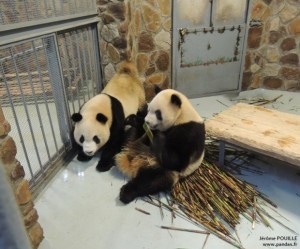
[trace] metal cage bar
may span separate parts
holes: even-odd
[[[12,25],[11,27],[19,28],[27,25],[26,22],[33,21],[39,21],[43,19],[60,17],[63,16],[71,16],[75,14],[97,12],[96,1],[90,0],[86,0],[83,5],[79,0],[79,6],[76,0],[73,5],[72,0],[51,0],[49,1],[45,0],[41,1],[35,0],[30,1],[26,0],[22,0],[18,1],[14,0],[2,0],[0,2],[1,16],[0,27],[4,25]]]
[[[82,104],[90,98],[96,95],[102,87],[100,79],[101,75],[96,24],[82,26],[57,33],[36,37],[0,46],[0,104],[7,119],[10,123],[12,128],[11,135],[16,141],[18,153],[17,158],[25,168],[26,177],[30,182],[32,188],[36,188],[56,164],[60,164],[73,148],[72,127],[70,116],[73,112],[77,112]]]
[[[24,167],[26,177],[30,182],[32,188],[36,190],[48,176],[58,168],[65,161],[73,147],[74,142],[72,136],[72,123],[69,117],[72,113],[77,112],[83,103],[98,93],[102,89],[101,80],[100,60],[98,44],[97,28],[95,24],[99,21],[97,14],[96,1],[88,0],[83,3],[77,0],[19,0],[2,0],[0,5],[0,105],[6,118],[11,125],[11,135],[15,140],[17,148],[17,158]]]
[[[43,139],[48,157],[49,160],[50,158],[50,156],[49,147],[47,143],[44,126],[42,121],[41,112],[38,103],[38,98],[35,92],[35,88],[32,81],[32,75],[28,65],[29,63],[28,59],[25,55],[25,52],[24,54],[24,59],[26,64],[26,68],[28,75],[28,76],[30,79],[30,83],[33,95],[34,101],[39,122],[39,125],[41,129]],[[41,74],[39,70],[39,77],[41,83]],[[34,48],[34,42],[32,41],[31,43]],[[40,165],[42,166],[41,162]],[[23,52],[23,47],[22,50]]]
[[[25,158],[27,165],[30,165],[30,161],[28,155],[28,153],[26,153],[26,147],[24,142],[23,135],[21,131],[21,127],[19,122],[17,112],[14,104],[13,103],[12,95],[11,94],[8,87],[8,84],[4,84],[6,90],[10,105],[13,116],[19,136],[21,145],[25,155]],[[0,61],[0,68],[2,76],[4,83],[7,82],[7,79],[5,75],[4,67],[2,64],[1,59]],[[32,181],[35,182],[35,181],[33,178],[34,175],[31,167],[28,167],[28,169],[30,174],[29,178],[34,180]]]

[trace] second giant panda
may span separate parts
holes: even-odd
[[[151,194],[155,194],[161,191],[168,191],[179,179],[187,176],[194,172],[201,164],[204,157],[205,133],[204,121],[191,104],[187,97],[175,90],[167,89],[158,93],[148,105],[148,112],[144,120],[152,130],[153,138],[151,142],[146,133],[136,140],[131,139],[116,157],[116,164],[122,173],[131,178],[121,189],[120,194],[120,200],[124,203],[128,203],[132,201],[137,197],[145,196]]]
[[[124,137],[124,124],[125,118],[131,115],[136,115],[138,111],[143,109],[145,105],[145,94],[143,86],[138,76],[137,69],[133,63],[128,62],[124,62],[119,65],[117,72],[104,88],[102,92],[89,100],[83,105],[78,113],[74,113],[71,118],[75,122],[74,133],[74,138],[80,148],[77,159],[81,161],[86,161],[92,158],[98,150],[102,151],[100,160],[96,167],[98,171],[108,171],[114,164],[114,157],[121,149]]]

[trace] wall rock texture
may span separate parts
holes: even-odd
[[[24,225],[26,227],[29,239],[33,247],[33,248],[37,248],[43,238],[43,230],[38,222],[38,215],[33,203],[31,192],[29,188],[29,182],[24,178],[25,174],[24,169],[16,159],[17,151],[15,143],[13,139],[8,135],[10,131],[10,125],[5,119],[1,106],[0,107],[0,159],[3,163],[10,183],[15,194],[17,204],[19,205],[21,214],[23,215]]]
[[[137,65],[140,75],[143,79],[148,101],[153,95],[153,85],[155,84],[163,88],[170,87],[171,69],[171,36],[170,32],[171,26],[171,0],[151,0],[146,1],[142,0],[118,1],[102,1],[98,0],[98,6],[99,14],[101,21],[98,28],[100,35],[100,49],[102,57],[102,65],[104,72],[106,82],[112,77],[115,72],[116,65],[122,60],[129,59]]]
[[[248,41],[248,45],[245,62],[242,90],[260,88],[275,89],[295,91],[300,91],[300,69],[299,65],[300,45],[300,0],[254,0],[250,19],[261,25],[252,26],[249,31]]]

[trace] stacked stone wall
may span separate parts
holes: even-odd
[[[259,88],[276,89],[283,90],[296,91],[300,91],[300,69],[299,65],[300,47],[300,0],[254,0],[252,8],[251,17],[252,23],[257,24],[250,28],[248,38],[248,46],[246,54],[243,80],[242,87],[243,90]]]
[[[102,66],[104,73],[104,78],[105,84],[114,75],[116,66],[121,60],[128,59],[132,61],[137,65],[140,76],[144,79],[146,94],[148,101],[153,95],[153,85],[156,84],[163,88],[170,87],[171,69],[171,36],[170,32],[171,28],[171,0],[147,0],[113,1],[97,0],[99,15],[101,20],[98,28],[100,36],[100,48],[102,59]]]
[[[1,106],[0,107],[0,159],[5,167],[5,171],[10,182],[13,190],[15,194],[16,201],[20,208],[20,211],[23,217],[24,222],[24,226],[26,227],[29,239],[31,242],[33,248],[37,248],[43,238],[43,230],[38,222],[38,215],[33,203],[31,192],[29,188],[29,182],[24,178],[25,174],[24,169],[16,159],[17,149],[14,141],[8,134],[10,131],[10,125],[5,119]]]
[[[128,21],[126,18],[126,5],[124,1],[119,1],[101,0],[97,0],[98,11],[100,19],[98,26],[100,46],[101,60],[103,72],[104,84],[108,82],[116,72],[116,66],[119,62],[123,60],[130,59],[130,55],[127,54],[128,48],[127,41]]]
[[[171,81],[171,0],[152,0],[150,1],[138,0],[128,1],[131,15],[129,24],[128,33],[129,47],[133,61],[135,61],[140,74],[145,78],[145,84],[146,96],[148,100],[153,96],[153,86],[156,85],[164,89],[170,87]]]

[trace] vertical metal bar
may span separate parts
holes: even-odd
[[[25,111],[27,116],[27,120],[29,125],[30,130],[32,139],[36,153],[39,164],[42,171],[44,174],[44,169],[43,169],[41,160],[40,155],[37,144],[36,145],[35,133],[32,126],[30,117],[26,102],[25,98],[24,100],[24,95],[22,87],[20,83],[19,81],[19,85],[19,86],[21,90],[22,97],[24,104]],[[26,69],[28,73],[28,77],[30,82],[31,89],[34,96],[34,89],[32,79],[28,66],[28,62],[27,57],[24,52],[23,43],[21,47],[23,54],[23,58],[25,62],[26,60],[25,66],[26,64]],[[18,75],[17,69],[16,72]],[[19,80],[18,78],[18,82]]]
[[[15,23],[19,22],[18,15],[17,17],[16,5],[16,1],[14,0],[10,0],[9,2],[12,10],[13,10],[14,23]]]
[[[40,10],[41,10],[39,3],[39,1],[35,0],[33,1],[35,1],[34,5],[35,5],[36,14],[35,17],[41,19],[41,14]]]
[[[77,8],[77,0],[74,0],[74,3],[75,9],[74,13],[78,13]]]
[[[61,15],[64,15],[64,9],[63,0],[60,0],[61,6]]]
[[[83,84],[83,76],[82,76],[83,74],[81,62],[82,62],[79,48],[78,39],[78,30],[76,30],[75,33],[75,42],[77,50],[77,54],[78,58],[77,59],[79,66],[81,80],[81,84],[82,92],[81,90],[83,97],[85,103],[86,101],[85,96],[85,92],[83,86],[84,82]]]
[[[253,1],[249,0],[247,2],[248,5],[245,19],[245,27],[243,43],[241,47],[242,49],[242,54],[245,55],[246,50],[247,48],[249,31],[250,25],[246,25],[250,22],[251,16],[251,12]],[[241,60],[239,78],[238,87],[238,91],[241,91],[242,87],[243,71],[246,57],[247,56],[242,56]]]
[[[75,61],[74,50],[73,42],[72,41],[73,32],[72,30],[69,34],[69,39],[71,50],[71,59],[70,59],[72,63],[72,67],[75,68],[75,76],[74,80],[76,80],[77,76],[77,66]],[[81,105],[80,96],[79,87],[77,83],[76,85],[76,91],[78,104],[79,108]]]
[[[48,18],[49,17],[48,10],[47,0],[44,0],[45,7],[46,13],[46,17]]]
[[[34,99],[34,101],[37,113],[38,114],[39,126],[41,129],[42,135],[48,157],[49,159],[50,157],[49,149],[45,133],[44,126],[42,120],[39,106],[37,101],[37,97],[35,93],[35,91],[32,80],[31,71],[30,71],[28,66],[29,64],[28,57],[26,56],[24,56],[24,60],[26,61],[26,70],[27,70],[30,81],[32,91]],[[39,78],[41,84],[41,72],[39,72]],[[33,44],[33,42],[30,43]],[[23,46],[22,49],[23,51]],[[42,166],[42,163],[41,164]]]
[[[36,151],[38,160],[41,166],[41,163],[37,147],[33,129],[31,122],[29,113],[28,108],[27,102],[26,101],[24,92],[21,84],[21,80],[19,76],[19,70],[17,65],[15,59],[13,59],[14,66],[18,83],[18,84],[20,91],[22,99],[24,110],[25,108],[25,112],[27,120],[28,125],[30,130],[30,134],[33,141],[34,147]],[[13,54],[11,50],[10,49],[11,55],[13,58]],[[30,163],[29,167],[32,168]],[[43,170],[42,167],[41,168],[41,170]],[[27,154],[27,151],[26,152]]]
[[[87,88],[88,98],[89,100],[90,98],[90,92],[88,78],[89,80],[88,74],[87,63],[86,54],[86,50],[85,48],[87,47],[86,44],[88,41],[85,42],[84,39],[83,35],[84,29],[81,29],[80,31],[82,42],[82,46],[83,44],[82,48],[83,60],[84,68],[85,84]]]
[[[54,131],[52,119],[50,113],[49,107],[46,95],[45,94],[44,83],[42,79],[41,84],[42,82],[43,95],[46,106],[46,108],[50,125],[52,134],[54,141],[55,146],[56,148],[56,152],[58,152],[58,147],[56,139],[55,131]],[[47,52],[45,46],[47,45],[44,43],[44,39],[42,39],[42,42],[44,49],[45,56],[47,57]],[[35,52],[37,64],[39,68],[40,66],[36,52]],[[47,61],[47,65],[48,71],[49,69],[48,60],[46,60]],[[49,71],[49,75],[51,81],[50,73]],[[35,46],[34,49],[35,50]]]
[[[76,112],[75,111],[74,98],[72,88],[72,78],[70,72],[70,64],[68,62],[70,57],[69,52],[67,46],[66,33],[63,33],[62,36],[64,40],[64,42],[63,40],[64,46],[62,46],[62,49],[66,50],[65,51],[65,55],[67,56],[65,60],[66,65],[67,67],[67,71],[69,83],[70,91],[71,100],[73,109],[72,113]]]
[[[220,166],[224,166],[225,154],[225,142],[223,141],[219,141],[219,162]]]
[[[56,9],[55,0],[52,0],[53,6],[54,16],[57,17]]]
[[[94,88],[96,81],[94,76],[95,76],[93,72],[96,72],[94,63],[92,61],[92,56],[93,52],[92,50],[91,43],[93,43],[94,42],[91,36],[91,29],[90,25],[87,29],[86,27],[86,34],[88,42],[87,43],[88,54],[89,62],[89,66],[90,76],[92,83],[93,96],[95,96],[95,86]]]
[[[71,2],[71,0],[68,0],[69,12],[69,14],[73,14],[73,10]]]
[[[210,23],[210,27],[213,27],[213,20],[212,22],[213,18],[213,12],[214,14],[213,10],[214,4],[214,0],[209,0],[210,2],[210,6],[211,4],[210,9],[210,21],[209,21]]]
[[[93,33],[92,31],[93,42],[95,54],[94,61],[95,59],[95,65],[96,71],[95,69],[96,77],[96,82],[97,90],[98,94],[103,88],[102,79],[102,69],[101,64],[100,53],[98,43],[99,45],[98,36],[98,30],[96,25],[93,25],[92,29]]]
[[[0,18],[1,22],[0,23],[3,25],[5,25],[2,11],[0,8]]]
[[[32,179],[34,178],[30,162],[27,151],[24,141],[20,126],[17,114],[16,113],[16,112],[11,94],[7,84],[5,84],[7,92],[10,102],[12,108],[13,114],[16,124],[21,143],[24,153],[28,166],[30,172],[31,178]],[[9,51],[9,52],[13,61],[14,66],[16,70],[16,75],[17,77],[17,72],[15,60],[14,60],[12,48],[10,46]],[[3,66],[1,62],[1,68],[4,80],[6,81],[4,82],[8,82],[5,76]],[[18,81],[20,80],[19,78]]]
[[[26,17],[27,21],[30,21],[28,13],[29,12],[28,9],[28,5],[27,0],[24,0],[24,2]]]
[[[53,96],[55,100],[57,113],[58,122],[60,130],[60,136],[62,140],[65,149],[69,148],[71,144],[70,131],[71,124],[68,113],[68,106],[65,101],[66,100],[65,91],[63,86],[62,69],[61,64],[59,58],[58,47],[57,43],[56,36],[51,37],[47,37],[43,39],[43,43],[46,39],[47,43],[46,52],[48,68],[51,81],[53,89]]]
[[[250,0],[245,0],[246,2],[245,15],[244,19],[244,23],[247,23],[248,19],[248,17],[250,9]]]

